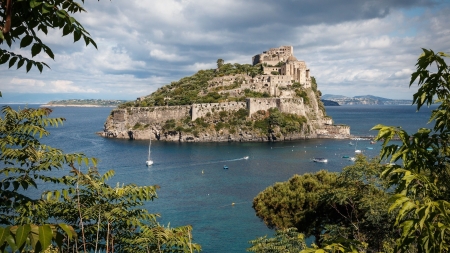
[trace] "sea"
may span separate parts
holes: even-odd
[[[54,107],[51,117],[62,117],[66,119],[63,125],[48,130],[52,133],[41,141],[67,153],[83,153],[89,157],[99,158],[98,170],[102,173],[113,169],[116,175],[108,182],[112,185],[132,183],[138,185],[160,185],[157,199],[144,205],[151,213],[161,214],[158,220],[161,225],[173,227],[188,225],[193,227],[193,241],[200,244],[204,252],[219,253],[224,252],[244,252],[251,246],[248,242],[257,238],[275,234],[256,216],[252,206],[252,200],[257,194],[275,183],[286,181],[295,174],[311,173],[321,170],[338,172],[353,162],[342,156],[355,156],[354,150],[359,149],[369,158],[379,156],[381,143],[372,144],[367,140],[331,139],[309,139],[285,142],[265,143],[241,143],[237,142],[213,143],[187,143],[152,141],[152,166],[146,166],[149,141],[142,140],[109,139],[98,136],[96,132],[102,131],[104,123],[113,108],[106,107]],[[411,105],[349,105],[345,106],[326,106],[326,112],[336,124],[350,125],[352,136],[376,136],[378,132],[370,129],[377,124],[401,127],[411,134],[423,127],[432,128],[433,124],[427,124],[431,111],[438,106],[425,107],[418,111]],[[328,159],[328,163],[316,163],[312,161],[315,156]],[[40,105],[15,105],[8,105],[14,108],[37,107]],[[69,170],[56,173],[63,175]],[[40,185],[43,190],[50,186]],[[349,145],[350,140],[354,145]]]

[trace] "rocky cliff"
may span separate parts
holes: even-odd
[[[309,70],[304,62],[298,60],[292,56],[287,58],[285,63],[279,63],[277,67],[272,67],[262,60],[257,65],[221,64],[216,70],[202,70],[192,76],[162,87],[151,95],[139,98],[135,101],[124,104],[111,112],[104,125],[104,131],[100,134],[105,137],[116,138],[145,139],[150,138],[163,141],[192,142],[211,142],[238,141],[243,142],[258,141],[277,141],[324,137],[331,138],[345,138],[350,136],[350,127],[341,125],[333,125],[332,119],[326,115],[325,108],[320,99],[320,92],[317,88],[317,84],[314,78],[309,76]]]

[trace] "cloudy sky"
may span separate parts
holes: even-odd
[[[61,37],[61,30],[52,31],[42,39],[56,53],[54,61],[43,55],[34,58],[50,65],[51,69],[44,69],[43,74],[34,69],[27,74],[24,67],[18,70],[0,64],[0,91],[4,94],[0,102],[46,103],[50,100],[73,98],[132,99],[154,92],[157,88],[203,69],[215,68],[217,59],[222,58],[227,63],[250,64],[253,56],[271,48],[292,44],[296,58],[306,62],[322,93],[349,96],[372,95],[395,99],[411,99],[418,86],[409,87],[409,79],[422,48],[450,52],[450,1],[446,0],[239,0],[218,1],[214,0],[87,0],[84,6],[87,12],[76,16],[98,45],[98,50],[91,46],[85,47],[83,42],[74,43],[71,36]],[[29,50],[12,46],[15,52],[27,54]],[[3,43],[0,49],[7,49]]]

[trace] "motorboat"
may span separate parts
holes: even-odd
[[[328,161],[328,159],[324,158],[314,158],[313,160],[314,162],[323,163],[327,163]]]
[[[225,165],[224,164],[223,169],[228,169],[228,167],[229,166]]]

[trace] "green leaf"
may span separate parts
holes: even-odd
[[[5,239],[5,240],[11,248],[13,253],[15,250],[16,252],[17,247],[18,248],[15,243],[15,241],[12,235],[10,233]]]
[[[37,0],[31,0],[30,2],[30,6],[31,8],[35,8],[42,4],[43,3]]]
[[[33,37],[29,35],[27,35],[21,40],[20,44],[20,48],[26,47],[30,45],[32,43],[33,39]]]
[[[74,31],[74,42],[77,42],[81,37],[81,33],[78,29]]]
[[[49,47],[45,46],[44,49],[44,50],[50,58],[54,59],[54,55],[52,51]]]
[[[17,69],[18,69],[23,66],[23,65],[25,61],[25,59],[23,58],[21,58],[18,63],[17,65]]]
[[[10,54],[6,54],[8,53],[4,54],[0,57],[0,64],[4,64],[5,63],[9,60],[10,56]]]
[[[9,228],[11,227],[0,227],[0,247],[4,243],[7,237],[8,236],[10,235]]]
[[[71,26],[70,24],[66,24],[63,29],[63,36],[65,36],[69,34],[71,30]]]
[[[39,241],[41,245],[42,251],[44,251],[50,246],[53,235],[52,230],[50,226],[46,224],[47,225],[40,226],[39,229]]]
[[[28,224],[24,224],[26,225],[20,226],[18,228],[15,237],[16,241],[16,245],[18,248],[22,247],[22,246],[25,242],[31,230],[31,226]]]
[[[27,62],[26,69],[27,73],[30,71],[33,64],[33,61],[29,60]]]
[[[10,68],[14,65],[18,58],[19,57],[14,56],[16,57],[12,57],[9,62],[9,68]]]
[[[0,31],[0,40],[4,40],[5,39],[3,33],[1,29]]]
[[[33,57],[41,52],[42,46],[38,43],[34,43],[31,49],[32,54],[32,58]]]
[[[58,224],[64,231],[67,235],[69,238],[73,238],[75,236],[76,238],[76,234],[72,226],[62,223],[61,223],[59,224]]]
[[[38,62],[37,61],[36,65],[40,72],[41,74],[43,70],[43,66],[42,63]]]

